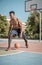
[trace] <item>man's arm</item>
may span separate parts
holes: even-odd
[[[20,37],[22,37],[22,22],[19,18],[18,20],[17,18],[19,26],[21,30]]]
[[[22,22],[19,18],[18,20],[18,24],[21,30],[22,33]]]

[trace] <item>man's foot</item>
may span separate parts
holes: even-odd
[[[28,45],[25,47],[28,48]]]
[[[11,48],[7,48],[5,51],[11,50]]]
[[[26,42],[26,48],[28,48],[28,44]]]

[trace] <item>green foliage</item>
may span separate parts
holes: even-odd
[[[39,26],[40,20],[39,13],[36,11],[33,12],[33,14],[32,12],[28,18],[26,26],[27,26],[25,31],[27,36],[29,37],[27,38],[39,39]]]
[[[6,16],[1,16],[0,14],[0,38],[3,38],[8,36],[8,30],[9,26]]]

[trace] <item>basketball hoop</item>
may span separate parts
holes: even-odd
[[[32,12],[32,13],[37,10],[38,12],[39,10],[40,17],[40,42],[41,40],[41,20],[42,16],[41,15],[41,11],[40,10],[42,10],[42,0],[29,0],[25,1],[25,12]]]
[[[42,10],[42,0],[26,0],[25,3],[25,12],[31,12],[31,10],[35,10],[33,11],[38,10]]]

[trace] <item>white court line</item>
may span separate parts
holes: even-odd
[[[26,52],[38,54],[42,54],[42,52],[36,52],[28,51],[24,51]]]
[[[3,56],[8,56],[16,54],[23,53],[25,51],[21,51],[19,52],[8,54],[6,54],[0,55],[0,57]]]
[[[26,51],[22,51],[18,52],[9,54],[6,54],[0,55],[0,57],[3,56],[8,56],[21,53],[26,52],[38,54],[42,54],[42,52],[38,52]]]

